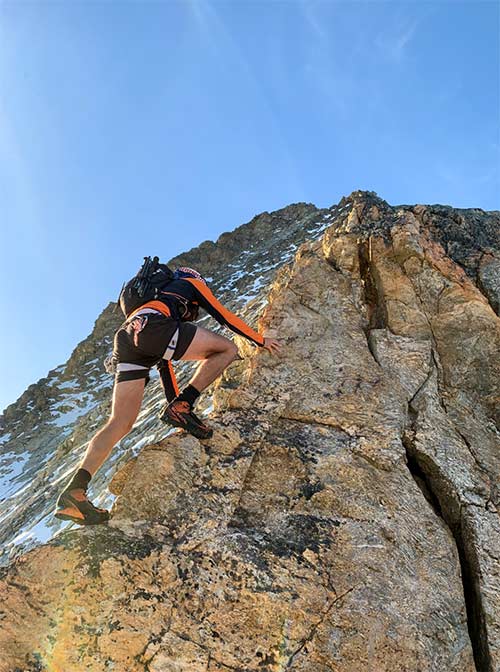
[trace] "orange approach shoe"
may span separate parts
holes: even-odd
[[[62,520],[69,520],[78,524],[85,525],[93,525],[103,523],[108,521],[110,516],[109,511],[95,507],[88,499],[85,490],[78,488],[79,489],[66,490],[62,492],[57,501],[57,507],[54,513],[55,517]]]
[[[205,439],[210,438],[213,434],[213,430],[200,420],[193,412],[190,404],[186,401],[175,399],[165,406],[159,415],[160,419],[167,424],[184,429],[199,439]]]

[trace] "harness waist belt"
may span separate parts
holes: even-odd
[[[135,316],[138,312],[148,308],[154,309],[161,313],[167,317],[172,317],[169,308],[162,302],[157,300],[153,300],[144,304],[138,308],[129,315],[127,319],[128,320]]]

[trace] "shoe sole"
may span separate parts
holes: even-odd
[[[61,520],[68,520],[72,522],[77,524],[86,526],[91,525],[105,524],[109,521],[109,517],[105,519],[98,521],[90,521],[86,519],[79,518],[70,514],[57,511],[53,515],[57,518]]]

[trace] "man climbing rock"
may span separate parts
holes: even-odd
[[[108,456],[114,445],[132,429],[141,406],[145,386],[149,381],[149,371],[152,366],[157,366],[167,401],[159,416],[165,423],[184,429],[200,439],[212,437],[212,430],[194,414],[193,407],[201,392],[219,376],[229,364],[239,357],[236,345],[229,339],[192,323],[198,316],[199,307],[203,308],[221,324],[274,354],[280,351],[278,340],[263,337],[220,303],[208,287],[205,279],[195,269],[180,267],[174,273],[172,280],[161,294],[161,299],[148,301],[132,312],[114,335],[113,357],[116,363],[116,373],[110,417],[105,425],[91,439],[82,463],[58,499],[55,514],[57,518],[86,525],[102,523],[109,519],[109,511],[94,506],[89,500],[86,493],[90,480]],[[197,370],[185,388],[179,391],[172,365],[171,360],[201,360]]]

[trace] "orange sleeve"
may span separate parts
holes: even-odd
[[[197,299],[200,305],[204,309],[221,324],[228,327],[234,332],[245,337],[260,346],[264,346],[264,337],[255,331],[237,316],[223,306],[217,299],[206,285],[202,281],[192,278],[185,278],[196,290]]]

